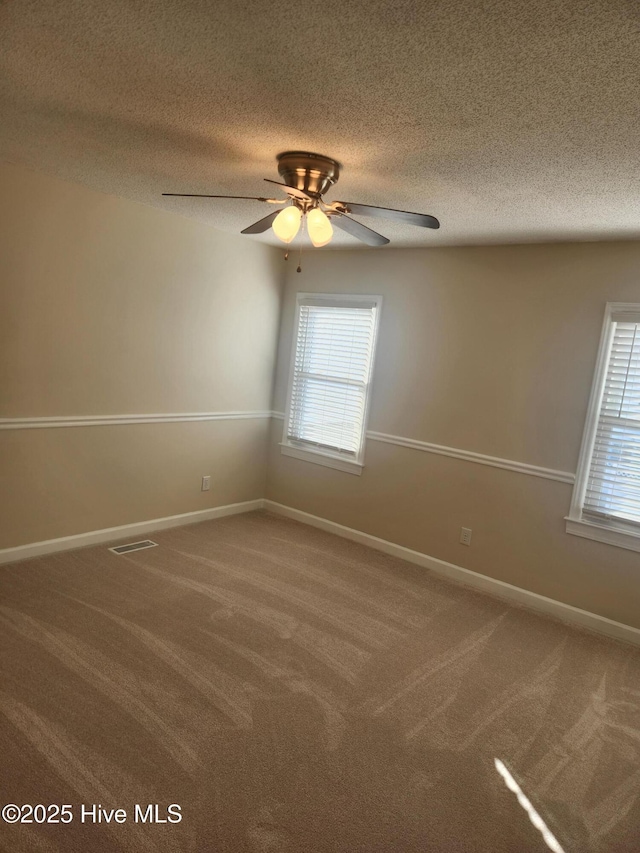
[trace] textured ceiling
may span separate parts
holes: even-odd
[[[292,148],[319,152],[341,161],[344,172],[326,200],[338,199],[432,213],[442,221],[440,232],[360,218],[400,246],[640,237],[640,5],[634,0],[486,0],[479,2],[392,0],[337,2],[230,0],[0,0],[0,157],[111,193],[193,216],[234,234],[274,209],[258,202],[167,200],[162,191],[271,195],[262,177],[278,179],[275,154]],[[341,233],[333,245],[362,246]]]

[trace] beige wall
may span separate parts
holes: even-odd
[[[280,309],[282,261],[276,251],[243,238],[220,234],[209,226],[5,164],[0,170],[0,418],[171,413],[260,411],[270,409],[275,347]],[[186,423],[0,431],[0,548],[264,496],[268,419]],[[200,492],[200,476],[212,475],[212,491]]]
[[[208,226],[11,166],[0,166],[0,418],[269,410],[270,406],[281,301],[282,254],[251,241],[220,234]],[[262,497],[304,510],[573,605],[640,627],[640,554],[567,535],[564,530],[571,485],[369,440],[361,478],[280,455],[281,420],[271,423],[267,482],[267,419],[0,431],[0,548]],[[290,268],[283,308],[273,408],[284,409],[296,290],[383,294],[384,298],[369,429],[571,473],[575,470],[605,301],[640,301],[640,243],[598,244],[305,253],[302,275]],[[458,544],[460,526],[474,529],[471,548]],[[212,491],[200,492],[200,476],[212,475]]]
[[[383,294],[384,299],[368,429],[566,472],[575,472],[606,300],[640,302],[640,243],[527,246],[307,253],[303,275],[289,274],[284,305],[274,404],[275,410],[284,410],[296,290]],[[282,456],[277,445],[282,433],[282,421],[273,422],[267,494],[269,498],[587,610],[640,627],[640,554],[565,534],[563,519],[569,508],[572,485],[368,440],[364,472],[360,477]],[[473,528],[472,547],[459,545],[460,526]]]

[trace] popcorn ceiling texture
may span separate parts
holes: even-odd
[[[640,116],[640,12],[632,0],[499,0],[481,3],[372,0],[352,3],[266,0],[138,0],[25,0],[0,5],[0,157],[107,192],[210,222],[217,228],[234,234],[272,209],[257,202],[163,200],[162,191],[268,195],[263,177],[278,179],[275,154],[292,148],[315,151],[338,159],[344,165],[339,185],[326,197],[432,213],[443,222],[440,232],[361,218],[400,246],[639,237],[640,146],[636,143]],[[362,247],[355,239],[340,233],[332,245]],[[246,239],[273,241],[270,234]]]

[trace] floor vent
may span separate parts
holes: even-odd
[[[134,551],[140,550],[157,546],[159,544],[149,540],[145,540],[109,548],[110,551],[117,554],[125,554]]]

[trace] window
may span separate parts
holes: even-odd
[[[640,551],[640,304],[609,303],[606,310],[600,348],[579,463],[571,509],[567,522],[567,532]]]
[[[282,452],[287,455],[360,475],[363,464],[364,445],[370,386],[381,297],[299,293],[297,301],[292,362]]]

